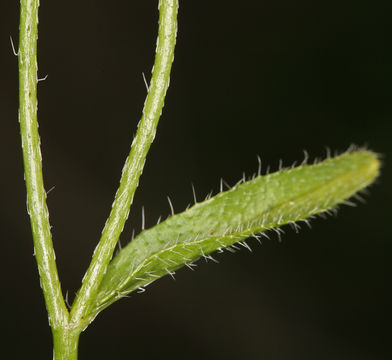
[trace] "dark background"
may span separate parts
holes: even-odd
[[[80,359],[263,359],[378,360],[390,358],[390,322],[391,236],[390,215],[391,199],[391,104],[392,62],[390,21],[392,6],[389,1],[240,1],[181,1],[176,56],[166,105],[121,243],[127,243],[133,230],[141,231],[141,206],[145,206],[147,227],[153,225],[159,216],[171,213],[166,197],[170,196],[177,213],[192,201],[191,182],[200,200],[212,189],[217,192],[220,176],[230,184],[257,171],[257,154],[276,171],[280,158],[285,166],[303,158],[303,148],[313,157],[325,157],[325,146],[343,152],[350,144],[365,145],[383,155],[382,175],[366,197],[367,203],[356,208],[342,207],[337,217],[312,221],[312,230],[304,228],[298,235],[288,228],[280,243],[276,237],[260,245],[250,239],[253,250],[216,256],[221,264],[201,263],[197,271],[179,270],[174,281],[168,276],[151,285],[145,293],[120,301],[104,311],[80,338]],[[141,72],[149,79],[154,55],[157,26],[157,1],[42,1],[40,10],[39,75],[49,79],[39,84],[39,116],[46,188],[56,187],[47,195],[62,286],[72,300],[95,247],[110,207],[141,111],[146,91]],[[9,36],[17,43],[19,2],[3,0],[0,5],[0,135],[1,169],[0,244],[2,284],[0,301],[2,317],[1,355],[5,358],[51,359],[52,355],[50,331],[38,280],[26,208],[17,113],[17,58],[12,55]]]

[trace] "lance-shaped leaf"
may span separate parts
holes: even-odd
[[[192,207],[141,233],[123,249],[113,259],[101,284],[98,295],[89,314],[94,315],[113,302],[136,289],[141,288],[159,278],[195,261],[202,256],[207,256],[214,251],[228,247],[251,236],[286,224],[295,222],[325,211],[344,201],[368,185],[377,177],[379,170],[379,161],[374,153],[367,151],[358,151],[331,158],[314,165],[305,165],[258,177],[234,187]]]

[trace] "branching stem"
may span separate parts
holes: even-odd
[[[63,297],[57,271],[51,233],[42,172],[42,163],[37,118],[37,60],[38,14],[39,0],[21,0],[20,34],[18,59],[19,63],[19,98],[20,104],[19,115],[22,143],[25,177],[27,192],[27,207],[31,222],[36,259],[38,266],[41,284],[52,330],[67,325],[69,315]]]
[[[115,197],[111,212],[102,233],[102,236],[95,250],[92,261],[88,269],[71,310],[71,322],[76,323],[86,320],[91,305],[95,297],[125,223],[127,219],[132,202],[144,165],[147,153],[155,136],[157,126],[162,110],[166,93],[168,87],[171,68],[174,57],[174,51],[177,29],[177,22],[178,0],[159,0],[159,29],[155,61],[148,93],[145,103],[141,120],[138,127],[137,133],[133,141],[130,153],[124,165],[120,185]]]

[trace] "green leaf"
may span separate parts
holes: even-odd
[[[195,204],[192,208],[172,217],[150,229],[144,231],[117,254],[110,264],[102,282],[94,306],[89,310],[92,316],[118,299],[135,290],[143,287],[163,276],[169,274],[185,265],[189,266],[200,257],[208,257],[212,252],[228,247],[249,237],[265,231],[298,221],[331,209],[371,183],[378,175],[380,165],[376,155],[368,151],[358,151],[331,158],[314,165],[305,165],[258,177],[219,194],[203,202]]]

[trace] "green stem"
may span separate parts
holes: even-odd
[[[70,329],[72,330],[66,329],[54,330],[52,331],[53,337],[53,360],[77,360],[78,354],[78,344],[79,338],[81,331],[80,329]]]
[[[46,203],[46,193],[44,188],[42,172],[42,163],[37,118],[37,60],[38,14],[39,0],[21,0],[21,5],[19,51],[19,97],[20,101],[19,118],[21,132],[25,179],[27,191],[27,207],[31,222],[36,259],[38,266],[41,284],[49,317],[50,327],[57,328],[64,326],[68,321],[69,314],[64,301],[58,276],[50,228],[48,211]]]
[[[169,78],[174,55],[177,27],[178,0],[159,0],[159,29],[155,61],[150,85],[141,120],[128,157],[124,166],[119,188],[116,194],[110,215],[103,230],[101,239],[95,250],[92,261],[86,273],[81,286],[71,310],[71,323],[85,322],[91,305],[95,298],[100,284],[105,273],[122,230],[128,217],[134,194],[138,185],[148,151],[155,136],[157,126],[162,110],[167,89],[169,85]]]

